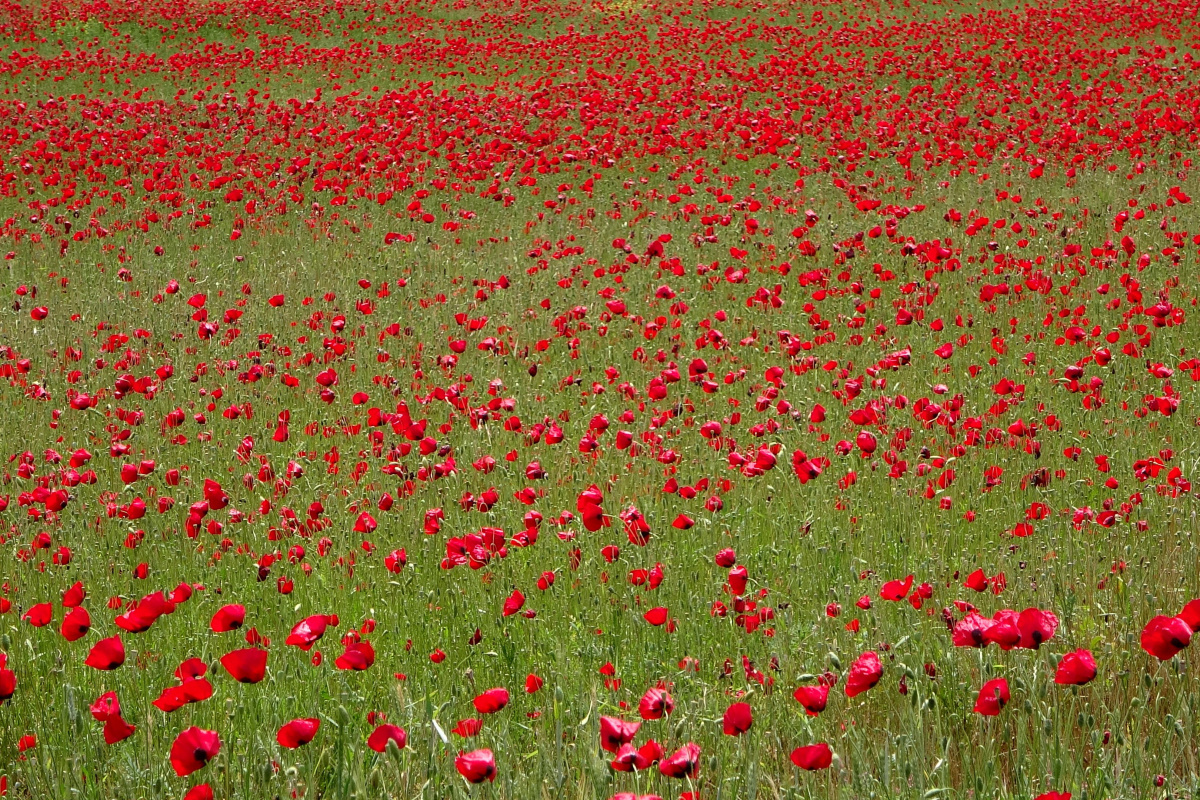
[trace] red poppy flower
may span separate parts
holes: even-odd
[[[28,622],[34,627],[43,627],[47,625],[52,621],[53,611],[53,605],[48,602],[32,605],[21,618]]]
[[[451,732],[463,738],[469,738],[478,735],[483,726],[483,721],[477,718],[466,718],[458,722]]]
[[[404,549],[397,549],[385,557],[385,566],[388,571],[394,573],[400,573],[407,563],[407,557]]]
[[[1091,652],[1085,649],[1080,649],[1065,655],[1059,663],[1054,679],[1056,684],[1065,685],[1083,685],[1094,679],[1097,673],[1097,668],[1095,660]]]
[[[301,621],[294,626],[284,644],[295,646],[307,652],[325,633],[327,626],[332,623],[329,615],[312,615]]]
[[[1003,678],[998,678],[987,681],[981,688],[973,710],[984,716],[997,716],[1011,698],[1007,681]]]
[[[184,777],[202,768],[218,754],[221,744],[218,733],[193,726],[182,731],[174,741],[170,751],[170,762],[177,776]]]
[[[985,592],[989,585],[989,581],[982,569],[975,569],[967,578],[963,585],[965,588],[969,588],[977,592]]]
[[[1016,611],[1005,609],[994,613],[992,623],[984,633],[984,638],[987,643],[994,643],[1004,650],[1011,650],[1021,642],[1021,632],[1018,626],[1019,615]]]
[[[903,580],[892,580],[883,584],[880,593],[881,599],[897,602],[905,599],[911,589],[914,579],[914,575],[909,575]]]
[[[98,641],[91,649],[84,663],[88,666],[101,670],[112,670],[121,666],[125,660],[125,649],[119,635]]]
[[[808,715],[816,716],[826,708],[829,692],[829,686],[823,684],[815,686],[801,686],[795,690],[794,697],[802,706]]]
[[[670,714],[673,710],[675,705],[672,697],[664,688],[652,687],[646,691],[639,702],[638,711],[643,720],[654,720],[662,718],[666,714]]]
[[[700,746],[690,741],[671,755],[661,760],[659,764],[659,772],[668,778],[696,778],[699,768]]]
[[[493,688],[487,690],[474,698],[473,704],[478,713],[485,714],[490,714],[498,712],[508,704],[510,697],[509,692],[503,688]]]
[[[1028,649],[1038,649],[1040,645],[1053,637],[1059,623],[1058,619],[1053,613],[1034,608],[1028,608],[1021,612],[1017,620],[1017,626],[1020,636],[1017,647]]]
[[[340,670],[364,671],[373,665],[375,658],[373,646],[367,640],[347,645],[342,655],[335,659],[335,666]]]
[[[988,643],[987,634],[990,628],[995,624],[994,620],[987,619],[975,612],[971,612],[955,625],[952,635],[952,643],[958,647],[969,647],[984,648]]]
[[[316,735],[320,726],[320,721],[316,718],[300,718],[292,720],[280,727],[277,733],[277,740],[280,745],[289,749],[294,749],[311,742]]]
[[[482,749],[458,755],[455,760],[455,766],[458,772],[470,783],[477,784],[487,781],[494,781],[497,772],[493,752],[487,749]]]
[[[1159,615],[1150,620],[1141,633],[1141,646],[1147,653],[1163,661],[1169,660],[1191,643],[1192,628],[1182,618]]]
[[[184,796],[183,800],[213,800],[214,796],[213,790],[209,784],[205,783],[194,787]]]
[[[245,648],[232,651],[228,653],[220,659],[222,665],[233,678],[241,683],[254,684],[264,680],[268,655],[267,651],[257,648]]]
[[[61,635],[69,642],[74,642],[86,635],[90,628],[90,616],[86,609],[81,606],[71,608],[66,614],[60,629]]]
[[[871,650],[862,654],[851,667],[847,680],[845,691],[847,697],[854,697],[868,690],[876,685],[883,676],[883,667],[877,654]]]
[[[1195,599],[1186,604],[1178,616],[1178,618],[1184,621],[1192,629],[1193,633],[1200,632],[1200,599]]]
[[[643,616],[645,620],[653,626],[660,626],[667,622],[669,613],[667,607],[656,607],[647,611]]]
[[[811,745],[799,747],[792,751],[790,758],[793,764],[799,768],[808,771],[814,771],[828,768],[832,762],[832,752],[827,743],[819,743]]]
[[[246,612],[245,606],[238,604],[231,604],[223,607],[216,612],[212,618],[210,625],[211,630],[218,633],[231,631],[240,628],[244,623]]]
[[[654,740],[648,740],[641,748],[634,748],[632,744],[623,744],[618,750],[616,755],[610,763],[613,769],[619,772],[642,771],[650,767],[661,759],[663,755],[663,748]]]
[[[730,705],[724,714],[722,721],[724,735],[738,736],[746,732],[752,727],[753,719],[751,708],[747,703],[739,702]]]
[[[380,753],[384,752],[389,741],[395,743],[398,749],[404,749],[407,742],[407,735],[405,729],[392,724],[385,723],[377,726],[368,738],[367,744],[370,749]]]
[[[64,592],[62,599],[62,605],[66,608],[73,608],[81,605],[86,597],[82,582],[78,581]]]
[[[105,721],[103,729],[103,736],[107,745],[112,745],[120,742],[132,736],[136,732],[136,727],[128,724],[119,714],[115,714],[108,717]]]
[[[10,669],[5,666],[7,656],[0,652],[0,704],[10,699],[15,693],[17,682],[15,673]]]
[[[534,674],[528,674],[525,683],[525,689],[526,693],[531,694],[535,693],[541,689],[544,684],[544,679]]]
[[[641,723],[636,721],[624,721],[614,717],[600,716],[600,744],[603,749],[609,752],[616,753],[622,744],[626,744],[632,741],[640,727]]]
[[[104,722],[112,716],[120,716],[120,707],[118,699],[114,691],[109,691],[98,698],[93,702],[89,708],[90,712],[97,721]]]
[[[509,597],[504,601],[502,612],[503,617],[512,616],[521,610],[525,603],[525,596],[521,593],[519,589],[515,589]]]

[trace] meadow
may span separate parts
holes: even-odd
[[[648,800],[1200,798],[1200,658],[1189,646],[1200,625],[1200,549],[1192,478],[1200,475],[1200,336],[1195,332],[1200,240],[1200,24],[1196,2],[747,2],[743,0],[252,0],[0,0],[0,797],[66,800],[436,798]]]

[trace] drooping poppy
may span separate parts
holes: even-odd
[[[473,699],[473,704],[477,712],[483,714],[490,714],[498,712],[508,704],[510,697],[509,693],[506,689],[500,687],[489,689],[480,694]]]

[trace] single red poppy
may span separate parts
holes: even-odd
[[[289,749],[294,749],[310,742],[315,738],[320,726],[320,721],[316,718],[300,718],[292,720],[280,727],[277,733],[277,742],[282,746]]]
[[[362,671],[371,667],[375,659],[375,653],[372,645],[365,640],[347,645],[342,655],[335,659],[335,666],[340,670]]]
[[[64,618],[60,631],[61,635],[69,642],[74,642],[85,636],[90,629],[91,622],[89,613],[81,606],[77,606],[68,611]]]
[[[128,738],[136,732],[136,726],[129,725],[119,714],[115,714],[108,717],[105,721],[103,730],[103,734],[106,744],[111,746]]]
[[[220,659],[222,665],[233,678],[241,683],[254,684],[264,680],[268,655],[267,651],[253,647],[231,651]]]
[[[473,704],[478,713],[485,714],[490,714],[498,712],[508,704],[510,697],[509,692],[503,688],[493,688],[487,690],[474,698]]]
[[[455,766],[458,772],[470,783],[477,784],[487,781],[494,781],[497,773],[493,752],[487,749],[482,749],[458,755],[455,760]]]
[[[1141,646],[1147,653],[1163,661],[1171,659],[1180,651],[1190,645],[1192,630],[1188,623],[1178,617],[1170,617],[1159,615],[1150,620],[1141,633]]]
[[[616,753],[622,745],[632,741],[640,727],[641,723],[636,721],[626,721],[607,716],[600,716],[600,744],[603,749],[609,752]]]
[[[672,778],[696,778],[699,769],[700,749],[699,745],[689,742],[669,756],[659,761],[659,772],[665,776]]]
[[[210,625],[212,631],[218,633],[236,630],[242,626],[245,620],[246,610],[244,606],[239,604],[231,604],[223,607],[216,612],[212,618]]]
[[[796,689],[793,696],[801,705],[809,716],[816,716],[826,709],[830,686],[822,684],[815,686],[801,686]]]
[[[170,761],[177,776],[184,777],[202,768],[218,754],[221,744],[218,733],[193,726],[181,732],[174,741],[170,751]]]
[[[296,624],[285,641],[285,644],[295,646],[307,652],[323,636],[328,625],[332,622],[329,615],[312,615]]]
[[[974,711],[984,716],[997,716],[1011,698],[1007,681],[1003,678],[996,678],[986,682],[981,688],[974,706]]]
[[[194,787],[184,796],[183,800],[213,800],[214,796],[213,790],[209,784],[205,783]]]
[[[845,691],[847,697],[854,697],[868,690],[876,685],[883,676],[883,666],[877,654],[871,650],[862,654],[851,667],[847,680]]]
[[[455,727],[451,729],[451,732],[463,738],[469,738],[478,735],[483,726],[483,721],[477,718],[467,718],[459,721]]]
[[[92,647],[84,663],[88,666],[101,670],[112,670],[121,666],[125,660],[125,649],[119,635],[100,640]]]
[[[675,706],[674,700],[666,690],[658,687],[652,687],[646,691],[639,702],[638,711],[643,720],[655,720],[671,713]]]
[[[1065,685],[1083,685],[1094,679],[1097,673],[1097,668],[1095,660],[1091,652],[1085,649],[1080,649],[1065,655],[1059,663],[1054,679],[1056,684]]]
[[[733,736],[738,736],[746,732],[752,727],[753,719],[751,708],[747,703],[739,702],[730,705],[723,716],[723,734]]]
[[[380,753],[384,752],[389,741],[394,742],[398,749],[404,749],[407,742],[407,735],[405,729],[392,724],[385,723],[377,726],[368,738],[367,744],[370,749]]]
[[[1020,613],[1017,620],[1017,626],[1020,636],[1017,647],[1028,649],[1037,649],[1045,642],[1053,637],[1059,623],[1058,619],[1053,613],[1035,608],[1028,608]]]
[[[792,751],[790,758],[793,764],[799,768],[808,771],[814,771],[828,768],[832,762],[832,752],[827,743],[819,743],[811,745],[799,747]]]
[[[52,621],[53,611],[53,605],[48,602],[32,605],[21,618],[30,623],[34,627],[43,627],[47,625]]]

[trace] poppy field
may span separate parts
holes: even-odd
[[[1200,477],[1200,180],[1200,9],[1196,2],[780,2],[768,0],[0,0],[0,797],[61,799],[578,798],[601,800],[781,800],[785,798],[1191,798],[1200,796],[1200,551],[1194,481]]]

